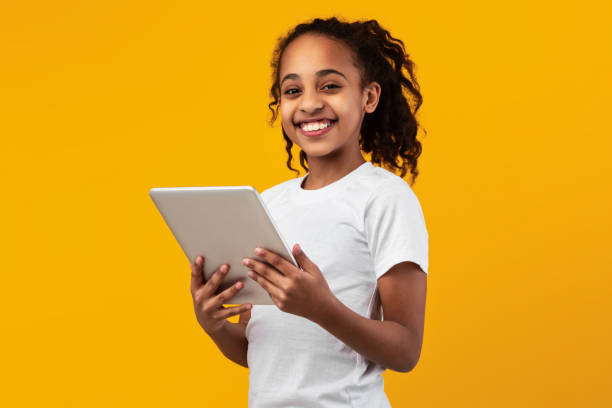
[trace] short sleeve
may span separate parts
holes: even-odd
[[[428,275],[428,234],[422,210],[418,198],[404,179],[388,181],[382,184],[377,190],[373,192],[366,205],[364,219],[364,226],[370,252],[373,261],[376,279],[380,278],[392,267],[400,262],[409,261],[418,264],[423,271]]]

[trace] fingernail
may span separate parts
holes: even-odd
[[[251,309],[252,305],[251,304],[247,304],[249,305],[246,305],[246,309],[248,310]]]
[[[243,282],[237,282],[235,285],[235,287],[239,289],[240,287],[241,289],[242,283]]]
[[[255,248],[254,252],[256,253],[254,254],[261,255],[262,255],[264,251],[261,248],[257,247],[258,248]]]

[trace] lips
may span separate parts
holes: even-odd
[[[295,123],[295,126],[301,128],[302,124],[306,123],[319,122],[327,120],[331,122],[332,124],[336,122],[337,120],[329,118],[316,118],[318,119],[314,119],[306,120]]]
[[[312,138],[317,139],[322,137],[333,129],[337,120],[332,121],[326,120],[324,121],[330,124],[329,125],[323,128],[316,130],[305,130],[305,129],[301,127],[297,127],[299,133],[309,138]],[[304,125],[307,126],[309,125]]]

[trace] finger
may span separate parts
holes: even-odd
[[[216,296],[214,300],[216,307],[220,307],[221,305],[229,303],[228,301],[234,296],[244,287],[244,283],[240,281],[234,284],[230,287],[226,289],[218,295]]]
[[[251,310],[252,306],[245,312],[240,314],[239,320],[238,323],[247,324],[248,324],[249,321],[251,316]]]
[[[250,258],[246,258],[243,260],[243,264],[256,272],[264,277],[269,281],[276,286],[280,288],[285,288],[288,283],[290,279],[284,275],[272,266],[268,265],[267,263],[258,261]]]
[[[285,296],[283,291],[278,287],[273,284],[261,275],[254,271],[249,271],[248,274],[249,277],[254,280],[267,291],[269,295],[273,298],[284,299]]]
[[[295,275],[297,271],[295,266],[283,258],[279,255],[269,250],[260,247],[256,247],[254,251],[255,254],[271,265],[284,275],[288,277],[291,277]]]
[[[293,248],[292,247],[292,252],[301,269],[312,274],[320,274],[320,272],[317,265],[306,255],[302,249],[299,244],[295,244]]]
[[[214,313],[212,316],[215,319],[223,319],[239,314],[243,313],[251,309],[251,304],[244,304],[238,306],[226,308],[226,307],[219,311]]]
[[[203,268],[204,259],[202,256],[198,256],[195,262],[191,264],[191,289],[192,293],[198,290],[203,284],[203,272],[202,274]]]
[[[221,284],[225,276],[229,270],[229,265],[224,264],[215,271],[211,277],[205,284],[202,288],[203,294],[205,298],[211,297],[215,292]]]

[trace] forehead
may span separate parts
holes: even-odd
[[[280,64],[280,78],[289,73],[296,73],[302,78],[315,75],[313,74],[322,69],[335,69],[343,73],[348,77],[353,77],[358,74],[358,69],[354,66],[353,57],[351,51],[347,46],[338,40],[333,39],[324,35],[310,33],[302,35],[291,42],[284,51]]]

